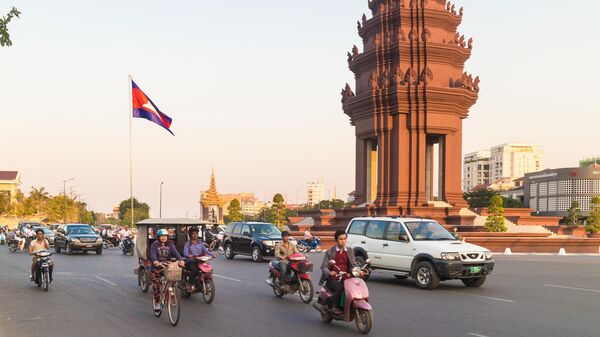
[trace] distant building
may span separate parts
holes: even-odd
[[[522,177],[527,173],[536,172],[541,171],[543,166],[543,151],[537,145],[509,143],[491,148],[490,167],[490,181],[494,181],[506,177],[514,179]]]
[[[312,206],[318,204],[320,201],[325,200],[325,194],[324,189],[325,191],[324,185],[322,181],[317,181],[319,182],[315,182],[309,183],[307,185],[307,202],[308,206]]]
[[[491,155],[489,150],[484,150],[471,153],[464,156],[463,175],[463,191],[467,192],[472,190],[476,186],[490,183],[489,175],[490,165],[490,159]]]
[[[214,170],[211,175],[211,178],[209,190],[202,192],[200,197],[201,215],[201,219],[218,223],[223,223],[223,201],[217,190],[216,186]]]
[[[567,210],[570,208],[572,201],[578,201],[584,218],[588,216],[591,209],[591,199],[595,196],[600,196],[600,167],[591,166],[583,168],[572,168],[550,169],[539,172],[525,174],[524,183],[524,192],[525,206],[531,208],[534,214],[553,216],[567,216]]]
[[[223,202],[223,215],[229,215],[228,209],[232,201],[236,199],[240,202],[240,206],[243,208],[244,205],[250,205],[254,204],[258,202],[258,200],[252,192],[240,192],[242,193],[225,194],[221,194],[221,198]]]
[[[15,198],[17,193],[18,187],[21,183],[21,179],[20,172],[16,171],[0,171],[0,193],[7,193],[13,203],[17,200]]]

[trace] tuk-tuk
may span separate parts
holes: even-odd
[[[136,248],[138,256],[138,267],[134,268],[134,272],[138,277],[138,284],[142,292],[148,292],[151,282],[151,274],[150,270],[151,264],[149,260],[150,248],[153,242],[157,240],[156,233],[161,229],[166,229],[169,234],[169,238],[174,244],[179,253],[183,256],[183,249],[185,244],[188,240],[188,228],[197,226],[204,239],[207,226],[211,227],[211,222],[194,219],[168,219],[154,218],[140,221],[136,224],[137,229],[136,244]]]

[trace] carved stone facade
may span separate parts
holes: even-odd
[[[348,55],[349,67],[356,77],[355,91],[348,84],[342,91],[343,110],[349,117],[356,131],[356,180],[355,201],[357,205],[368,205],[369,209],[377,208],[380,215],[418,215],[421,208],[428,207],[428,202],[436,200],[449,204],[448,216],[457,215],[461,207],[466,207],[461,188],[462,140],[462,120],[468,117],[470,107],[476,103],[480,80],[464,71],[464,64],[471,55],[473,40],[457,33],[457,28],[461,22],[463,10],[444,0],[370,0],[371,19],[364,15],[358,23],[358,32],[363,41],[362,52],[355,45]]]

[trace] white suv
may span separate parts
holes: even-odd
[[[458,240],[435,220],[412,218],[366,217],[353,219],[345,230],[348,235],[348,245],[354,249],[359,264],[363,264],[368,257],[371,261],[372,267],[376,271],[394,276],[399,279],[411,277],[415,280],[417,287],[424,289],[436,289],[441,280],[460,279],[468,287],[479,287],[484,284],[486,277],[493,271],[494,262],[492,253],[487,249]]]

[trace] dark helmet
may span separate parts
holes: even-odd
[[[196,227],[190,227],[188,230],[188,234],[191,236],[193,232],[199,233],[199,229]]]

